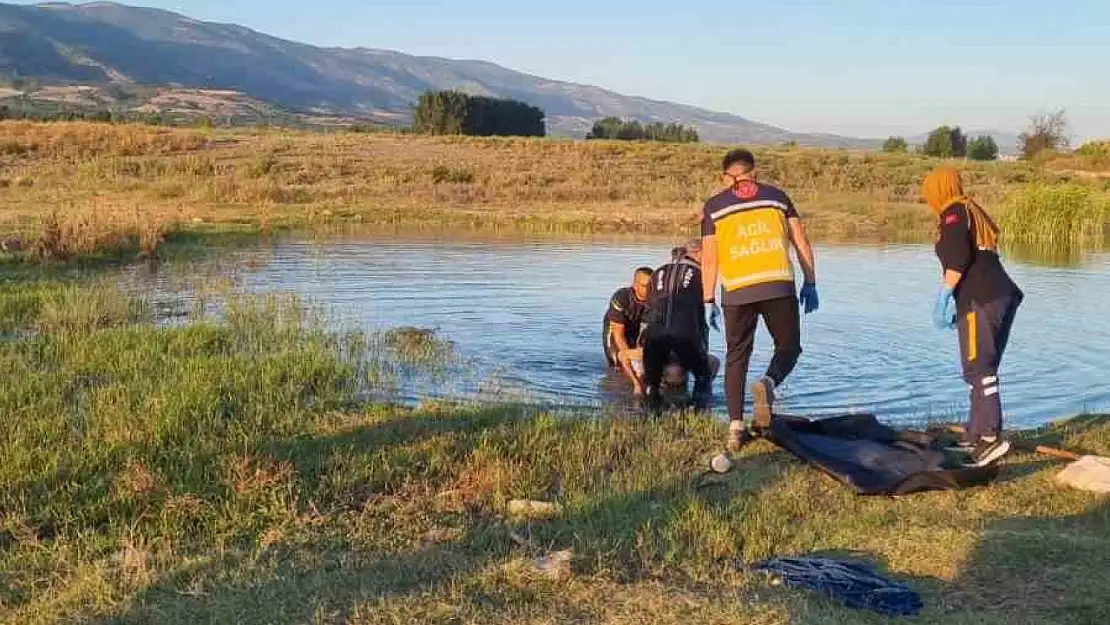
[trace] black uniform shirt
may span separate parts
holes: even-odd
[[[943,268],[960,272],[963,276],[955,290],[958,311],[964,313],[970,310],[972,303],[985,304],[1006,296],[1021,295],[1021,291],[1004,269],[996,251],[977,248],[974,225],[968,214],[968,210],[963,204],[957,203],[947,208],[940,216],[939,230],[935,246],[935,252]]]
[[[629,287],[625,287],[616,291],[611,298],[604,318],[603,327],[604,335],[608,336],[611,324],[615,323],[623,326],[626,340],[630,346],[634,346],[639,336],[646,309],[646,302],[642,302],[636,299],[633,289]]]
[[[653,274],[650,294],[648,300],[648,323],[653,331],[661,331],[672,336],[693,339],[702,345],[706,339],[701,267],[695,262],[687,257],[679,261],[661,266]]]

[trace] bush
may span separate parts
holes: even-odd
[[[908,142],[902,137],[891,136],[882,144],[882,151],[890,153],[904,153],[908,151]]]
[[[1066,184],[1052,184],[1036,183],[1028,186],[1012,194],[1003,202],[999,222],[1005,237],[1016,241],[1050,243],[1073,243],[1081,241],[1102,241],[1107,233],[1106,223],[1110,215],[1110,196],[1099,192],[1090,187],[1072,183]]]
[[[434,168],[431,173],[433,182],[437,184],[444,183],[456,183],[465,184],[472,183],[474,179],[473,172],[469,169],[454,169],[441,165]]]
[[[967,155],[971,160],[986,161],[991,161],[998,159],[999,149],[992,136],[979,136],[968,145]]]
[[[1110,157],[1110,140],[1097,140],[1085,143],[1076,150],[1076,154],[1087,157],[1104,158]]]
[[[1031,159],[1046,151],[1053,151],[1068,147],[1069,141],[1067,134],[1068,124],[1064,111],[1060,110],[1054,113],[1033,115],[1030,119],[1030,128],[1019,136],[1019,149],[1025,159]]]

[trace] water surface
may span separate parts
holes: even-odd
[[[601,321],[610,294],[630,281],[634,266],[662,264],[671,246],[666,242],[541,241],[425,241],[359,238],[311,242],[281,242],[268,247],[231,252],[221,266],[236,273],[247,290],[255,292],[297,292],[370,329],[404,325],[435,328],[474,364],[469,375],[456,380],[457,392],[471,391],[476,380],[491,380],[536,402],[595,405],[609,400],[614,381],[607,374],[600,348]],[[851,410],[871,410],[887,421],[919,421],[932,418],[961,418],[966,409],[967,388],[960,378],[955,332],[934,330],[930,313],[940,273],[930,246],[818,246],[821,310],[803,319],[803,353],[797,369],[780,391],[783,409],[802,414],[829,414]],[[1110,357],[1110,255],[1088,255],[1078,267],[1046,268],[1009,260],[1008,269],[1028,296],[1017,318],[1001,373],[1005,409],[1009,425],[1030,425],[1089,410],[1110,410],[1110,382],[1104,368]],[[771,339],[761,325],[750,376],[760,375],[770,357]],[[711,337],[711,350],[723,356],[724,338],[716,332]],[[718,410],[723,411],[721,379],[717,379]]]

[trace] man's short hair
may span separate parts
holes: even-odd
[[[724,157],[722,163],[722,171],[726,171],[737,163],[742,165],[746,173],[752,171],[755,166],[755,160],[754,156],[749,150],[743,149],[736,149],[727,153]]]
[[[641,266],[636,269],[634,275],[639,275],[643,274],[644,275],[651,276],[655,271],[650,267],[645,266]]]

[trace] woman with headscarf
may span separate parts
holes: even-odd
[[[1010,444],[1001,438],[1002,414],[998,369],[1017,310],[1025,296],[1002,266],[998,252],[999,228],[982,207],[965,193],[958,171],[952,166],[940,166],[925,177],[922,189],[924,197],[939,220],[935,250],[943,269],[942,285],[934,309],[934,322],[939,329],[958,328],[963,378],[970,386],[970,409],[968,422],[961,445],[970,451],[969,465],[987,466],[1009,452]]]

